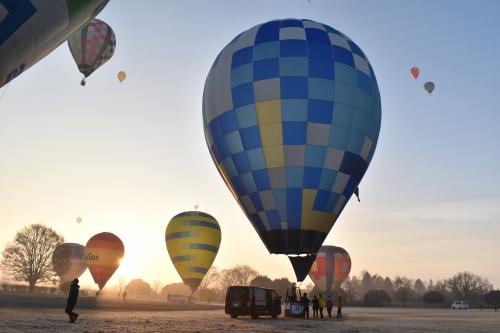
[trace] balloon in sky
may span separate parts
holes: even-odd
[[[435,87],[435,84],[432,82],[426,82],[424,85],[424,89],[430,94],[432,93]]]
[[[76,221],[79,225],[82,221],[82,218],[81,217],[77,217],[76,220]]]
[[[289,255],[299,282],[306,277],[314,260],[314,255],[318,250],[367,170],[375,150],[381,125],[381,102],[375,74],[366,56],[355,43],[341,32],[329,26],[309,20],[283,19],[258,25],[236,36],[218,55],[206,79],[203,100],[203,113],[205,137],[214,162],[227,185],[258,233],[270,253]]]
[[[322,246],[319,251],[309,273],[309,276],[320,290],[325,293],[330,293],[340,286],[348,277],[351,269],[351,260],[349,255],[346,250],[340,247],[332,246]]]
[[[84,273],[87,268],[84,253],[85,247],[82,245],[74,243],[63,243],[56,247],[52,255],[52,263],[55,271],[60,278],[61,283],[72,281],[73,279],[77,278]]]
[[[124,81],[126,78],[126,73],[124,71],[120,71],[117,75],[117,77],[120,83]]]
[[[206,213],[198,211],[189,211],[178,214],[171,219],[166,229],[165,236],[165,240],[168,252],[173,263],[184,283],[190,287],[193,293],[195,292],[216,257],[221,241],[221,229],[216,219],[210,215]]]
[[[410,69],[410,73],[414,79],[417,79],[419,75],[420,71],[418,67],[413,67]]]
[[[104,22],[98,19],[92,19],[90,22],[78,31],[67,41],[71,52],[80,72],[84,75],[84,79],[82,81],[82,85],[85,85],[85,79],[110,59],[113,55],[116,45],[116,40],[115,35],[111,27]]]
[[[87,242],[85,250],[85,257],[87,265],[96,284],[97,284],[101,290],[119,266],[120,262],[124,255],[124,245],[120,238],[113,234],[108,232],[104,232],[95,235]]]

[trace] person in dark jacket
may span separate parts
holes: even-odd
[[[341,296],[339,295],[337,299],[337,318],[342,318],[342,313],[343,301]]]
[[[330,296],[328,296],[328,298],[326,302],[326,307],[328,315],[331,319],[332,316],[331,315],[333,307],[333,303]]]
[[[315,295],[312,301],[313,311],[313,318],[318,319],[319,317],[319,301],[317,297]]]
[[[76,304],[79,294],[79,286],[78,284],[79,280],[75,278],[72,282],[70,288],[66,306],[65,311],[68,315],[71,323],[74,323],[78,316],[78,314],[73,312],[73,310]]]
[[[309,308],[310,300],[307,296],[307,293],[304,293],[301,300],[304,310],[304,318],[310,319],[309,318]]]

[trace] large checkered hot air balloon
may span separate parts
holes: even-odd
[[[184,283],[190,287],[193,294],[200,284],[216,257],[221,241],[221,229],[216,219],[210,215],[206,213],[198,211],[189,211],[178,214],[171,219],[166,229],[165,236],[165,240],[168,252],[173,263]]]
[[[91,237],[88,241],[85,248],[85,257],[87,265],[96,284],[97,284],[101,290],[114,273],[119,266],[122,258],[123,258],[125,249],[123,243],[119,237],[109,232],[102,232]]]
[[[92,19],[90,22],[78,31],[67,41],[71,52],[80,72],[85,76],[80,83],[85,86],[85,79],[110,59],[114,53],[116,45],[116,40],[114,32],[108,24],[98,19]]]
[[[218,55],[206,79],[203,100],[203,114],[205,137],[213,159],[222,177],[263,241],[270,253],[289,255],[298,280],[302,281],[307,275],[317,252],[367,170],[376,148],[381,122],[381,102],[375,74],[365,54],[350,38],[330,26],[309,20],[283,19],[260,24],[236,36]]]
[[[313,281],[320,291],[329,295],[336,289],[348,278],[351,268],[351,259],[347,251],[341,247],[331,246],[322,246],[319,251],[309,273],[309,276]]]

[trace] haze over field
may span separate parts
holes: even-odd
[[[498,135],[500,100],[496,97],[500,81],[500,46],[498,42],[500,2],[494,1],[471,2],[443,1],[287,1],[151,1],[111,1],[98,17],[109,23],[117,34],[117,47],[114,57],[90,78],[83,89],[79,84],[81,77],[65,44],[10,84],[0,103],[0,249],[13,239],[15,232],[28,223],[44,223],[62,234],[66,241],[85,244],[92,235],[106,230],[117,234],[125,243],[125,258],[109,284],[114,285],[120,276],[167,283],[180,281],[166,250],[163,233],[169,220],[179,212],[193,209],[194,205],[216,217],[222,229],[222,242],[214,265],[225,269],[244,262],[273,278],[284,276],[295,279],[287,257],[270,255],[216,171],[205,142],[201,116],[202,94],[206,77],[218,52],[240,32],[272,19],[290,17],[307,18],[333,26],[355,40],[365,52],[376,73],[382,100],[382,126],[376,154],[360,186],[361,202],[350,201],[324,243],[345,247],[352,259],[352,275],[366,269],[387,276],[402,274],[415,278],[438,280],[464,270],[487,276],[496,287],[500,286],[499,254],[500,214],[500,142]],[[428,80],[436,82],[436,89],[430,97],[421,86]],[[413,65],[421,68],[420,78],[415,82],[407,73]],[[116,72],[126,70],[128,79],[120,85],[116,79]],[[81,278],[83,286],[95,286],[88,271]]]

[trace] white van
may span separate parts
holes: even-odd
[[[457,309],[464,310],[468,310],[469,308],[469,306],[467,302],[463,301],[455,301],[451,306],[451,307],[453,310]]]

